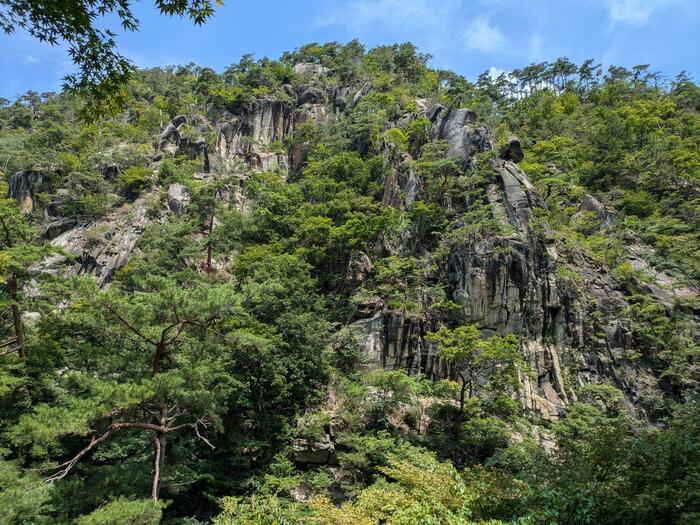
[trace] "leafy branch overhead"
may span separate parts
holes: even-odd
[[[64,89],[79,94],[84,99],[83,116],[89,120],[112,115],[123,109],[128,98],[125,85],[136,67],[130,61],[119,53],[115,33],[101,26],[105,16],[116,16],[122,29],[126,31],[138,31],[139,25],[128,0],[71,0],[59,2],[47,0],[1,0],[0,5],[0,27],[7,35],[21,29],[41,41],[54,46],[63,44],[79,72],[65,76]],[[223,5],[219,0],[157,0],[154,5],[162,15],[188,17],[195,25],[201,25],[214,15],[214,5]]]

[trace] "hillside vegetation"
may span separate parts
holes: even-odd
[[[0,106],[2,340],[0,346],[0,524],[388,524],[687,524],[700,522],[700,362],[697,284],[700,274],[700,87],[683,73],[669,81],[647,65],[603,71],[594,61],[534,64],[496,78],[484,74],[474,81],[428,66],[429,58],[407,43],[370,50],[356,42],[306,45],[275,60],[246,57],[221,73],[191,65],[138,71],[123,91],[128,110],[112,119],[86,124],[74,95],[32,92]]]

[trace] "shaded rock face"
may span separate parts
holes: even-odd
[[[281,142],[292,133],[292,118],[293,108],[288,104],[282,101],[270,100],[261,100],[254,110],[247,110],[235,115],[230,113],[223,115],[221,120],[217,124],[218,137],[216,147],[217,167],[224,171],[233,171],[243,163],[250,169],[257,171],[268,171],[279,167],[285,174],[288,169],[288,163],[285,154],[267,151],[265,147],[277,142]]]
[[[173,156],[180,155],[184,155],[191,160],[202,158],[202,169],[205,173],[210,171],[210,166],[209,153],[207,148],[206,141],[203,137],[183,137],[180,132],[182,126],[188,123],[188,118],[182,114],[173,118],[160,135],[155,155],[153,160],[158,161],[162,159],[165,153]],[[195,115],[191,119],[192,128],[200,132],[206,131],[211,127],[206,119],[199,115]]]
[[[500,155],[502,159],[512,161],[518,163],[524,159],[524,153],[521,146],[519,139],[515,137],[509,137],[507,143],[501,148]]]
[[[335,445],[332,438],[329,434],[325,434],[321,439],[314,441],[301,438],[292,440],[292,446],[294,453],[294,461],[299,464],[318,465],[324,464],[333,465],[338,465],[338,459],[335,450]]]
[[[345,277],[345,286],[350,291],[356,290],[366,279],[371,272],[374,266],[370,258],[366,253],[359,251],[355,251],[350,256],[347,267]]]
[[[365,360],[365,366],[370,369],[404,370],[411,374],[421,373],[432,379],[446,378],[451,376],[447,367],[439,358],[434,346],[425,341],[425,335],[438,327],[424,320],[407,317],[399,312],[392,312],[380,304],[381,308],[376,311],[372,317],[359,320],[354,325],[362,331],[361,346]]]
[[[77,222],[77,219],[70,217],[61,217],[47,224],[44,230],[44,237],[49,240],[53,239],[58,236],[76,226]]]
[[[10,197],[16,199],[20,207],[21,214],[29,214],[38,209],[42,209],[42,204],[38,198],[39,188],[45,174],[41,171],[22,171],[14,174],[10,179],[9,192]]]
[[[120,173],[120,169],[118,165],[114,164],[110,164],[105,166],[101,167],[101,173],[104,178],[109,181],[113,181],[116,180]]]

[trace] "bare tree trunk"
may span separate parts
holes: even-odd
[[[154,437],[154,459],[153,472],[152,491],[151,496],[154,501],[158,501],[162,483],[162,478],[165,464],[166,442],[166,437],[165,433],[159,432]]]
[[[24,359],[25,355],[25,347],[23,329],[21,320],[21,316],[17,300],[17,281],[16,274],[12,271],[9,281],[9,286],[10,296],[12,303],[11,307],[15,334],[19,357]]]

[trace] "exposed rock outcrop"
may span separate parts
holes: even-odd
[[[46,173],[44,170],[30,170],[15,173],[10,179],[9,192],[10,197],[16,199],[19,204],[21,213],[25,214],[29,214],[38,209],[42,209],[43,205],[38,198],[39,188]]]
[[[505,145],[501,148],[500,155],[502,159],[512,161],[518,163],[524,159],[524,153],[521,145],[519,140],[515,137],[509,137]]]
[[[294,451],[294,461],[301,464],[322,465],[337,465],[338,461],[335,450],[334,442],[329,434],[324,434],[320,440],[312,440],[300,438],[292,440],[292,447]]]
[[[328,72],[328,68],[325,67],[319,64],[313,63],[305,62],[303,63],[298,63],[293,66],[294,73],[305,79],[310,80],[317,80],[319,79]]]
[[[160,156],[164,153],[168,153],[172,155],[177,155],[181,139],[180,130],[181,126],[187,122],[187,117],[183,115],[178,115],[171,120],[160,135],[157,146],[156,157]]]
[[[357,289],[366,279],[371,272],[374,266],[370,258],[366,253],[360,251],[356,251],[351,254],[350,259],[349,259],[345,276],[345,284],[348,290],[352,291]]]
[[[522,354],[533,375],[522,373],[520,399],[531,417],[551,422],[562,416],[573,399],[573,387],[612,380],[626,395],[630,411],[644,416],[649,408],[644,400],[658,398],[660,390],[653,373],[642,364],[633,360],[635,342],[622,314],[627,304],[611,276],[594,267],[583,255],[574,263],[585,286],[575,289],[558,281],[557,268],[561,263],[555,245],[531,229],[533,211],[545,204],[525,175],[514,162],[520,155],[516,153],[491,161],[496,177],[485,189],[492,214],[503,225],[503,232],[486,235],[472,235],[455,244],[449,256],[446,271],[448,297],[461,306],[466,322],[479,324],[485,335],[516,333],[522,338]],[[367,316],[354,323],[365,333],[362,342],[368,367],[399,368],[433,377],[448,377],[455,373],[441,363],[433,346],[425,341],[426,333],[436,328],[429,319],[415,319],[389,309],[379,300]],[[494,148],[490,132],[478,124],[474,114],[466,110],[446,110],[439,106],[430,111],[434,135],[448,142],[450,154],[469,167],[475,154]],[[394,169],[385,180],[384,205],[410,208],[410,187],[420,188],[420,183]],[[586,206],[606,220],[608,210],[588,199]]]
[[[447,155],[459,159],[462,163],[467,163],[475,153],[483,152],[493,149],[494,143],[490,130],[477,122],[477,116],[475,112],[465,109],[444,110],[439,106],[432,111],[431,118],[433,122],[433,134],[448,143]]]
[[[612,226],[617,214],[614,210],[606,206],[591,195],[585,194],[581,200],[580,211],[574,215],[574,220],[583,217],[585,213],[590,213],[594,215],[600,223],[601,227],[608,228]]]
[[[660,390],[653,372],[635,360],[636,342],[623,312],[628,305],[613,277],[594,265],[584,254],[576,254],[574,260],[560,261],[556,240],[547,239],[532,221],[537,209],[546,205],[517,163],[525,157],[519,140],[511,136],[488,166],[494,177],[484,184],[488,209],[501,228],[465,235],[445,250],[445,261],[430,277],[461,310],[464,322],[477,323],[485,335],[517,333],[522,339],[521,352],[530,371],[522,370],[520,400],[530,416],[548,422],[560,418],[574,399],[575,386],[612,381],[625,392],[630,411],[644,416]],[[155,161],[167,154],[203,159],[202,171],[194,175],[199,182],[211,182],[214,173],[238,173],[243,185],[250,171],[302,172],[312,142],[298,141],[286,148],[296,123],[321,125],[342,120],[342,113],[360,102],[372,88],[368,83],[328,88],[322,81],[326,69],[316,64],[297,64],[294,69],[304,85],[284,86],[284,100],[262,99],[251,108],[234,111],[223,109],[207,117],[177,115],[160,134]],[[56,255],[43,262],[37,270],[52,273],[92,273],[103,287],[127,263],[149,218],[149,201],[159,201],[160,188],[95,223],[80,223],[77,218],[59,217],[60,200],[43,205],[37,197],[45,172],[29,171],[16,173],[10,181],[10,195],[18,200],[23,212],[45,211],[45,236],[75,259]],[[433,378],[455,377],[455,372],[442,362],[434,345],[425,336],[439,326],[441,319],[395,310],[379,297],[368,300],[354,325],[361,330],[366,367],[403,370]],[[415,108],[398,114],[387,126],[402,126],[421,115],[431,121],[431,136],[447,142],[447,155],[457,159],[467,174],[476,164],[476,155],[496,148],[492,133],[471,110],[431,106],[426,99],[417,99]],[[415,170],[416,161],[394,145],[386,144],[386,162],[376,179],[383,184],[382,205],[409,213],[430,187]],[[377,239],[376,250],[385,254],[431,258],[431,247],[423,245],[414,231],[405,227],[396,238]],[[321,440],[298,439],[294,442],[295,458],[299,463],[332,464],[336,461],[334,440],[328,432]],[[373,261],[364,251],[349,252],[342,291],[351,296],[373,273]],[[578,218],[592,213],[602,228],[611,226],[616,213],[590,195],[583,196]],[[184,215],[192,197],[184,185],[175,183],[167,187],[166,207],[177,216]],[[648,290],[670,310],[676,298],[668,288],[680,289],[668,274],[657,273]],[[455,229],[468,230],[467,220],[470,203],[466,197],[450,211],[456,212]],[[220,198],[242,211],[247,206],[240,186]],[[576,286],[562,278],[558,270],[566,263],[581,282]],[[633,267],[652,274],[650,266],[639,253],[629,258]],[[119,165],[111,163],[100,168],[105,179],[114,180],[119,174]],[[211,152],[204,138],[211,130],[216,136],[216,146]],[[686,286],[684,293],[695,298],[698,289]],[[188,122],[192,136],[184,136],[183,125]],[[426,296],[418,299],[424,307],[433,299]]]
[[[166,196],[168,208],[179,216],[184,215],[191,199],[191,195],[187,187],[179,183],[173,183],[168,188],[167,194]]]
[[[218,134],[216,149],[216,159],[217,167],[224,171],[234,171],[241,168],[241,164],[254,171],[268,171],[278,168],[286,173],[288,169],[288,162],[285,154],[268,148],[275,143],[280,143],[292,133],[292,107],[284,101],[272,100],[260,100],[255,109],[243,111],[239,114],[225,113],[217,124]]]
[[[127,208],[121,208],[103,220],[93,223],[82,224],[64,232],[51,241],[52,245],[63,250],[74,257],[74,261],[63,257],[53,257],[37,265],[34,271],[56,274],[62,273],[93,274],[101,286],[108,284],[115,272],[124,266],[129,260],[140,236],[148,222],[148,199],[143,195]]]

